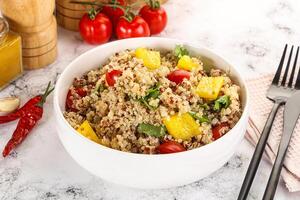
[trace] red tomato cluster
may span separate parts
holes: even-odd
[[[167,22],[167,15],[165,10],[159,4],[158,0],[151,0],[149,4],[142,7],[139,12],[139,15],[134,15],[127,9],[123,8],[128,8],[124,0],[110,0],[109,4],[104,4],[99,13],[98,11],[92,10],[84,15],[80,21],[79,28],[80,33],[84,41],[91,44],[102,44],[108,42],[114,33],[117,39],[122,39],[136,37],[145,37],[162,32],[166,26]]]
[[[110,6],[103,6],[102,10],[101,12],[105,14],[110,19],[112,23],[114,28],[115,28],[119,20],[122,16],[124,16],[125,13],[124,12],[121,8],[114,8]],[[116,1],[117,1],[118,5],[124,6],[126,5],[124,0],[119,0],[112,1],[114,0],[111,0],[111,3],[117,3],[114,1]]]

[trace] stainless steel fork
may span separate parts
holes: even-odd
[[[295,91],[300,89],[300,69],[299,67],[297,78],[294,86],[294,77],[296,69],[299,50],[298,46],[294,60],[292,69],[289,77],[289,81],[287,81],[291,63],[293,52],[294,46],[291,48],[283,76],[281,81],[281,73],[283,70],[284,62],[286,55],[288,45],[285,46],[278,68],[274,77],[272,83],[267,92],[267,98],[273,101],[274,103],[273,107],[270,113],[257,145],[250,163],[244,180],[237,200],[246,200],[249,191],[256,173],[258,167],[265,148],[272,125],[277,112],[279,107],[285,104],[287,100]]]

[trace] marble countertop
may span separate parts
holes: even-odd
[[[143,199],[147,200],[160,199],[185,200],[202,199],[213,200],[217,199],[228,200],[236,199],[254,148],[245,139],[242,143],[236,153],[226,165],[210,176],[195,183],[182,187],[160,190],[140,190],[130,189],[110,184],[92,175],[77,165],[67,153],[60,142],[55,129],[55,120],[53,116],[52,101],[51,96],[45,106],[45,111],[43,119],[26,140],[6,159],[0,158],[0,200],[6,200],[15,199],[19,200],[24,199],[28,200],[33,199],[67,199],[139,200]],[[241,69],[246,78],[255,77],[275,70],[285,43],[294,44],[299,44],[300,28],[300,2],[292,0],[251,0],[246,1],[234,0],[195,0],[191,1],[169,0],[165,6],[169,16],[169,22],[167,28],[160,36],[181,39],[205,46],[219,53]],[[82,42],[79,35],[59,28],[58,47],[59,55],[55,63],[43,69],[25,72],[22,77],[0,92],[0,97],[12,95],[20,96],[23,102],[42,91],[49,81],[55,82],[66,66],[77,56],[93,47]],[[249,196],[249,200],[261,199],[271,168],[268,162],[263,159]],[[289,193],[281,180],[278,187],[275,199],[289,199],[293,200],[300,199],[300,193]],[[3,148],[15,128],[16,121],[9,124],[0,125],[1,135],[0,148]]]

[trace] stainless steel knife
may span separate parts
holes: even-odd
[[[272,200],[274,197],[282,168],[283,167],[283,163],[288,147],[292,134],[298,120],[298,118],[300,114],[300,91],[297,91],[288,99],[286,105],[285,103],[284,116],[283,132],[282,137],[279,146],[275,162],[273,166],[271,174],[269,178],[268,182],[263,198],[263,200]]]

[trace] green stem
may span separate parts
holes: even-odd
[[[46,101],[47,96],[54,90],[54,87],[50,89],[51,84],[51,80],[48,84],[46,89],[43,95],[42,94],[42,98],[40,102],[36,104],[36,106],[43,107],[43,105]]]
[[[154,6],[154,1],[153,0],[149,0],[150,6],[152,9]]]
[[[95,0],[95,2],[77,1],[73,1],[75,0],[71,1],[70,2],[70,3],[86,5],[98,6],[102,8],[104,6],[112,7],[113,8],[117,8],[121,9],[124,13],[124,16],[123,16],[126,20],[130,22],[133,20],[134,16],[131,10],[133,6],[138,5],[142,3],[142,1],[137,1],[137,2],[130,5],[123,6],[118,4],[118,1],[113,1],[113,3],[105,3],[107,4],[96,2]],[[147,3],[153,5],[150,7],[154,7],[157,8],[157,2],[159,6],[159,2],[154,0],[147,0],[145,1],[149,2]]]
[[[125,14],[124,17],[128,22],[130,22],[134,19],[135,15],[131,12],[127,12],[126,16]]]
[[[120,8],[125,14],[126,9],[123,8],[125,7],[117,4],[104,4],[102,5],[107,6],[115,8]],[[126,5],[126,7],[127,7],[127,6]]]
[[[94,8],[93,6],[88,12],[88,15],[91,20],[94,20],[97,14],[97,12]]]
[[[146,1],[148,4],[152,9],[156,9],[160,8],[160,2],[157,0],[146,0]]]
[[[124,6],[119,5],[115,3],[113,4],[105,4],[97,2],[93,2],[79,1],[70,1],[70,3],[78,4],[87,5],[99,6],[100,7],[106,6],[116,8],[120,8],[125,14],[125,11]]]

